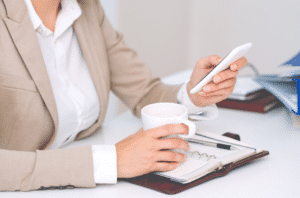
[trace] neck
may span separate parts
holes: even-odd
[[[31,0],[33,6],[37,14],[40,18],[45,26],[53,32],[54,32],[55,28],[55,25],[58,13],[60,9],[60,0]]]

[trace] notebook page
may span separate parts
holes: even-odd
[[[200,153],[200,155],[205,153],[209,156],[208,157],[212,155],[216,156],[217,159],[225,157],[234,153],[238,152],[238,150],[230,150],[222,149],[208,146],[200,145],[202,144],[192,143],[191,142],[189,143],[190,147],[190,151],[185,153],[188,153],[188,155],[191,155],[191,153],[195,152],[195,151]],[[195,155],[194,153],[194,157],[196,157]],[[203,156],[202,158],[204,158]],[[207,160],[206,158],[205,160]]]
[[[252,146],[239,141],[233,139],[208,132],[200,132],[202,133],[196,132],[205,136],[194,136],[193,139],[200,140],[208,141],[210,142],[221,143],[230,145],[234,144],[234,147],[238,149],[239,150],[229,150],[206,146],[199,144],[190,143],[190,146],[194,144],[195,149],[199,148],[203,152],[209,153],[211,155],[215,155],[223,165],[243,159],[249,156],[262,151],[262,149],[256,148]],[[209,139],[209,136],[210,137],[215,138],[213,139]],[[214,140],[218,139],[222,141],[220,141]],[[250,148],[246,148],[242,146],[245,146]],[[250,147],[255,148],[256,149],[251,149]]]
[[[189,183],[202,177],[214,171],[215,170],[217,170],[220,164],[221,163],[217,162],[213,164],[211,162],[211,167],[206,169],[207,170],[202,171],[198,170],[197,172],[197,170],[193,172],[186,175],[185,176],[185,177],[181,183],[185,184],[188,183]]]
[[[254,154],[255,150],[236,146],[237,150],[229,150],[206,146],[200,144],[194,143],[189,143],[191,150],[190,148],[189,154],[191,151],[192,153],[196,151],[198,156],[194,155],[194,158],[197,157],[202,160],[206,161],[211,162],[210,157],[211,156],[215,156],[217,161],[221,163],[220,165],[224,165],[229,164],[229,163],[238,161],[247,157]],[[205,155],[200,155],[203,154]]]
[[[234,153],[225,157],[224,157],[220,159],[219,159],[222,165],[226,165],[230,163],[239,161],[252,155],[255,154],[255,151],[250,149],[243,149],[241,150],[240,150],[236,153]]]
[[[263,149],[259,148],[258,148],[255,146],[250,145],[244,142],[239,141],[231,138],[219,135],[211,132],[206,131],[202,131],[198,130],[197,129],[196,134],[205,135],[203,136],[214,138],[212,139],[202,139],[203,140],[214,142],[217,142],[226,144],[226,143],[230,144],[234,144],[234,146],[239,145],[249,147],[256,148],[256,153],[259,153],[263,151]],[[196,135],[191,138],[196,138],[196,139],[200,138],[200,139],[203,137],[199,136]],[[220,141],[217,141],[218,140]]]
[[[196,132],[211,138],[222,140],[220,141],[215,140],[199,136],[194,136],[191,138],[195,139],[226,144],[235,143],[236,150],[229,150],[207,146],[201,144],[193,143],[189,143],[190,147],[190,151],[186,152],[182,151],[179,152],[185,153],[188,157],[187,161],[181,164],[181,166],[172,171],[166,172],[160,172],[156,174],[166,177],[181,183],[188,183],[201,177],[217,169],[217,168],[230,163],[238,161],[254,154],[263,150],[261,149],[248,149],[241,146],[245,146],[252,147],[252,146],[233,139],[208,132],[201,131],[201,132],[198,131]]]
[[[208,164],[204,166],[200,169],[198,169],[194,171],[181,176],[178,181],[184,184],[190,182],[206,175],[212,172],[217,169],[221,165],[219,161],[217,160],[213,160],[208,163]]]
[[[241,151],[235,150],[228,150],[217,148],[205,146],[198,144],[193,143],[189,143],[190,147],[190,151],[186,152],[182,151],[181,152],[186,154],[188,157],[186,162],[182,163],[179,167],[172,171],[156,173],[157,174],[171,179],[182,183],[186,183],[190,181],[192,177],[196,179],[209,173],[217,168],[221,165],[220,161],[224,158],[237,153]],[[208,159],[212,156],[216,156],[216,159]]]
[[[179,182],[184,182],[185,180],[185,175],[190,174],[188,173],[194,172],[201,169],[201,170],[204,169],[209,166],[209,163],[206,161],[204,161],[188,157],[187,161],[183,163],[177,168],[176,169],[171,171],[165,172],[155,173],[157,174],[166,177],[170,178]]]
[[[235,162],[245,158],[255,153],[255,150],[241,147],[236,147],[239,149],[237,150],[229,150],[212,147],[206,146],[199,144],[194,143],[190,143],[190,151],[187,153],[192,153],[197,152],[197,155],[193,155],[194,159],[198,158],[198,161],[205,161],[209,164],[207,164],[201,168],[193,170],[189,169],[188,173],[184,175],[182,175],[177,179],[182,183],[188,183],[201,177],[215,170],[219,167],[221,167],[232,162]],[[215,155],[216,159],[209,158]],[[188,156],[191,154],[187,154]]]

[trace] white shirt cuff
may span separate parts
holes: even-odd
[[[113,184],[117,183],[117,158],[115,145],[94,145],[92,146],[92,150],[94,169],[94,179],[96,184]]]
[[[193,119],[194,120],[210,120],[215,119],[218,115],[218,110],[216,105],[214,104],[208,105],[204,107],[199,107],[193,104],[188,95],[186,87],[187,87],[187,81],[181,88],[178,93],[177,97],[178,103],[182,104],[186,107],[187,107],[189,114],[189,118]]]

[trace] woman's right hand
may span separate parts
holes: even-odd
[[[173,152],[169,149],[182,149],[188,152],[189,148],[189,144],[185,140],[178,138],[162,138],[170,135],[179,134],[188,134],[188,127],[183,124],[169,124],[155,128],[145,131],[141,129],[136,133],[124,139],[116,144],[117,158],[117,170],[118,178],[128,178],[142,175],[146,174],[150,172],[159,171],[169,171],[173,170],[179,166],[181,162],[185,162],[187,157],[185,154]]]

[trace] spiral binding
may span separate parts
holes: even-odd
[[[191,156],[194,157],[196,154],[200,160],[201,159],[207,158],[207,162],[208,161],[212,159],[216,159],[216,156],[214,155],[209,155],[206,153],[201,153],[198,151],[194,151]]]

